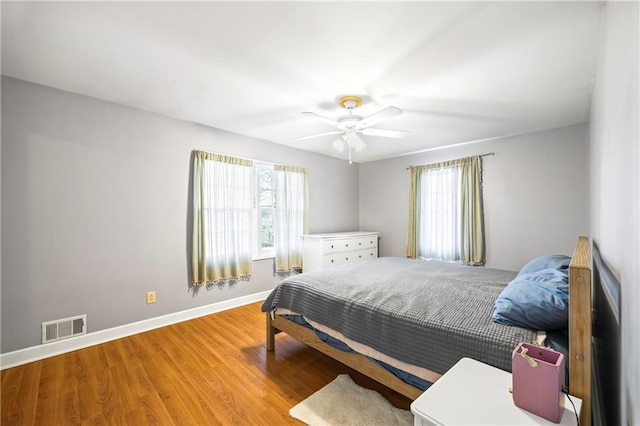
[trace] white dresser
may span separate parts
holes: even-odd
[[[308,272],[313,270],[336,265],[360,261],[378,257],[378,232],[343,232],[339,233],[313,234],[303,235],[303,272]]]

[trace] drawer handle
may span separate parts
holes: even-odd
[[[346,247],[350,246],[347,244],[349,243],[345,244],[345,248]]]
[[[360,243],[359,241],[359,245],[362,245],[361,241]]]
[[[359,255],[359,258],[362,258],[362,255]]]
[[[348,257],[345,258],[348,262],[349,258]]]
[[[331,248],[334,248],[334,245],[331,245]]]
[[[335,260],[331,259],[331,263],[334,263],[334,261]]]

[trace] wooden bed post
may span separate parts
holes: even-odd
[[[589,239],[583,236],[579,239],[569,267],[569,290],[570,294],[569,311],[569,361],[570,393],[582,399],[582,406],[580,418],[580,424],[584,426],[591,426],[591,379],[592,311],[591,266]]]
[[[273,351],[275,347],[275,329],[272,324],[271,312],[267,312],[266,315],[266,349],[269,351]]]

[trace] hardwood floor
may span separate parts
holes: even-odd
[[[260,310],[260,302],[177,324],[1,371],[1,425],[8,425],[197,425],[301,425],[287,415],[290,408],[331,381],[339,374],[348,373],[359,385],[377,390],[398,407],[408,409],[410,400],[346,367],[330,358],[282,333],[276,336],[276,352],[267,352],[265,346],[265,316]]]

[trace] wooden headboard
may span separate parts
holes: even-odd
[[[569,393],[582,399],[582,406],[580,418],[580,424],[584,426],[591,426],[591,383],[592,341],[591,264],[589,241],[587,237],[580,237],[573,254],[569,268],[569,286],[570,290],[569,317]]]

